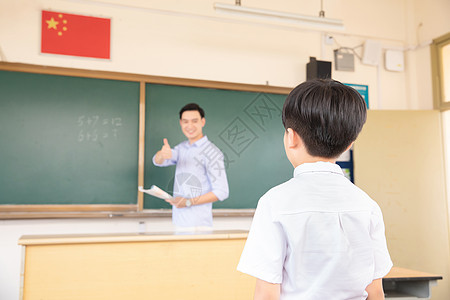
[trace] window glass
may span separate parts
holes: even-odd
[[[443,93],[443,98],[442,98],[444,102],[450,102],[450,44],[448,44],[441,48],[442,50],[441,54],[442,62],[442,81],[441,81],[443,85],[442,89]]]

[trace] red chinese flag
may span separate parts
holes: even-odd
[[[109,59],[110,57],[110,19],[84,16],[71,14],[47,11],[42,11],[42,25],[41,48],[41,53],[47,53]]]

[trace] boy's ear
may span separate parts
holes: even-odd
[[[286,130],[287,140],[287,147],[290,148],[296,148],[301,144],[301,140],[297,132],[291,128],[289,128]]]
[[[354,144],[354,140],[346,149],[344,152],[348,151],[353,145]]]

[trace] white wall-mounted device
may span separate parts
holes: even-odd
[[[364,44],[362,62],[364,64],[377,66],[380,64],[382,51],[381,44],[380,42],[372,40],[366,40]]]
[[[399,72],[404,71],[404,55],[403,51],[397,50],[386,50],[385,55],[385,66],[386,70]]]

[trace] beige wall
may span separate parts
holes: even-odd
[[[322,32],[306,30],[300,27],[281,23],[229,16],[216,13],[213,8],[214,1],[208,0],[187,1],[101,0],[74,1],[68,0],[1,0],[0,5],[0,47],[3,53],[3,60],[43,65],[81,68],[245,83],[274,85],[292,87],[305,79],[305,66],[311,55],[321,59],[333,61],[333,50],[340,46],[353,47],[360,45],[368,39],[380,42],[384,49],[405,49],[406,72],[391,72],[374,66],[364,65],[355,56],[355,72],[333,71],[333,77],[341,81],[369,85],[371,109],[432,109],[429,49],[428,44],[430,40],[450,31],[450,21],[444,13],[450,11],[449,0],[420,1],[400,0],[365,1],[351,0],[324,1],[324,8],[327,17],[344,19],[345,31],[327,30]],[[112,18],[111,60],[101,60],[64,56],[40,54],[40,13],[42,9]],[[265,1],[247,0],[242,5],[316,16],[320,9],[320,2],[304,0]],[[324,34],[332,34],[337,42],[332,45],[325,45],[322,38]],[[356,48],[357,55],[362,55],[362,48]],[[231,0],[224,1],[232,5]]]
[[[447,205],[449,220],[448,219],[449,224],[449,228],[450,226],[450,176],[449,172],[450,168],[450,110],[446,111],[447,112],[442,113],[443,136],[444,136],[443,140],[447,142],[445,143],[444,144],[445,158],[446,178],[445,176],[446,182]],[[450,241],[450,236],[449,238],[449,243]]]
[[[383,212],[386,229],[386,236],[390,253],[395,266],[424,271],[441,275],[444,279],[438,282],[438,286],[432,289],[432,299],[450,299],[450,287],[449,283],[450,269],[449,230],[447,204],[445,192],[444,160],[440,113],[436,111],[369,111],[368,120],[355,145],[355,183],[370,195],[380,206]]]
[[[59,0],[2,0],[0,12],[0,45],[6,61],[56,66],[103,70],[257,84],[267,84],[291,87],[306,79],[305,66],[310,56],[333,61],[333,52],[338,46],[353,47],[360,45],[367,39],[377,40],[384,48],[403,49],[411,43],[407,40],[408,26],[407,21],[415,22],[415,9],[406,5],[411,1],[356,1],[323,1],[327,17],[344,19],[346,30],[339,32],[330,30],[322,32],[305,30],[299,27],[273,22],[256,21],[252,19],[235,17],[215,13],[212,0],[183,1],[103,0],[81,1]],[[40,54],[40,12],[43,9],[112,18],[111,60],[100,60],[63,56]],[[333,71],[333,77],[345,82],[369,85],[371,107],[384,109],[429,108],[432,102],[429,97],[415,99],[413,105],[408,95],[408,72],[389,72],[382,67],[363,65],[355,56],[355,72]],[[245,6],[292,12],[309,15],[317,15],[320,9],[320,1],[253,1],[244,1]],[[321,38],[324,33],[332,34],[337,42],[333,45],[324,45]],[[413,59],[407,67],[413,67],[417,61]],[[355,50],[361,56],[362,47]],[[429,61],[425,58],[426,64],[429,69]],[[223,2],[234,3],[229,0]]]
[[[450,32],[450,18],[447,17],[450,10],[450,1],[444,0],[435,0],[429,1],[415,0],[406,2],[406,10],[409,11],[407,20],[406,41],[407,48],[413,50],[407,52],[406,58],[407,78],[407,89],[408,105],[407,109],[433,109],[432,102],[425,106],[423,102],[424,99],[432,99],[432,92],[431,71],[430,62],[431,58],[429,45],[432,40]]]

